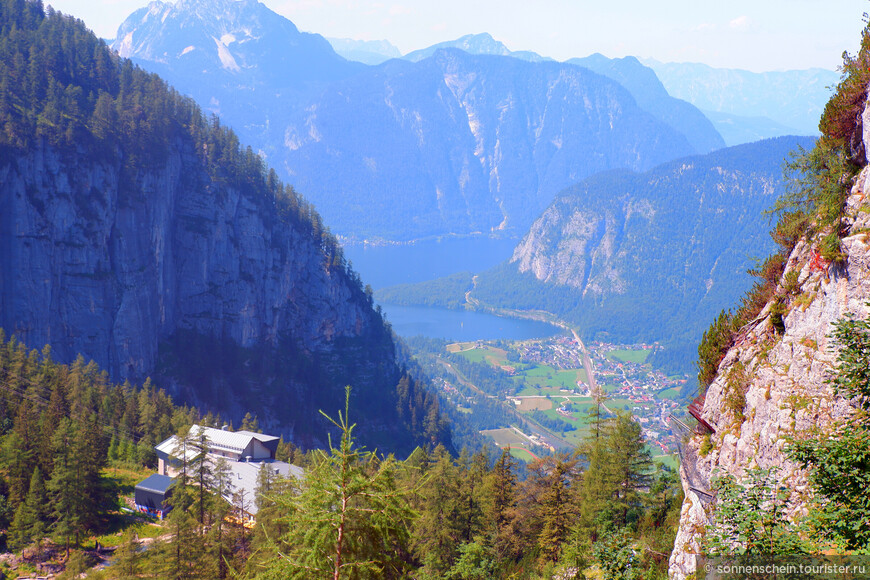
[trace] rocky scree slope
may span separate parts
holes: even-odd
[[[864,318],[870,313],[867,304],[870,299],[870,205],[870,169],[868,165],[859,175],[847,201],[848,234],[842,241],[842,249],[849,256],[843,265],[824,268],[813,260],[814,240],[799,242],[789,257],[783,278],[797,276],[797,287],[790,291],[789,311],[783,316],[785,331],[781,336],[776,336],[770,320],[772,304],[768,304],[755,320],[742,329],[736,342],[720,363],[717,376],[707,390],[702,417],[717,431],[710,436],[711,450],[705,455],[701,453],[702,437],[695,434],[685,445],[680,473],[685,493],[679,528],[670,562],[670,577],[676,579],[695,577],[696,561],[705,528],[712,520],[712,508],[692,489],[709,490],[711,478],[718,473],[730,473],[740,480],[749,468],[778,468],[780,480],[790,489],[795,508],[792,516],[801,517],[809,492],[806,474],[782,453],[786,438],[817,428],[824,432],[849,416],[854,410],[847,400],[836,394],[826,381],[836,359],[829,336],[835,322],[849,316]],[[736,408],[733,401],[740,400],[739,393],[746,399],[742,409]],[[776,295],[786,294],[781,281]]]

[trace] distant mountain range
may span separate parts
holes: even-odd
[[[618,82],[629,91],[641,107],[686,136],[697,153],[705,153],[724,147],[725,142],[708,118],[694,106],[669,94],[657,77],[654,71],[633,57],[610,59],[600,54],[594,54],[588,57],[569,59],[567,63],[585,67]]]
[[[668,92],[675,97],[686,100],[702,110],[729,115],[731,124],[744,123],[749,127],[764,128],[764,122],[757,118],[765,118],[797,134],[818,135],[818,122],[822,111],[839,79],[839,73],[823,69],[813,69],[758,73],[736,69],[718,69],[699,63],[661,63],[654,60],[643,60],[644,64],[652,68]],[[724,119],[714,119],[718,129]],[[728,134],[728,128],[719,131]]]
[[[112,46],[143,66],[162,75],[234,127],[318,208],[334,232],[345,236],[404,240],[436,235],[511,229],[523,231],[559,190],[598,171],[621,167],[643,171],[666,160],[696,152],[705,152],[722,144],[713,127],[674,99],[655,99],[654,113],[639,106],[629,92],[611,80],[574,65],[551,62],[525,62],[509,56],[479,56],[455,49],[439,49],[419,62],[391,61],[374,68],[342,59],[321,36],[299,33],[294,25],[253,0],[181,0],[175,5],[155,3],[128,18]],[[486,34],[459,40],[471,49],[504,51],[502,46]]]
[[[571,59],[565,62],[586,66],[619,82],[628,88],[641,106],[649,111],[649,97],[664,92],[670,97],[683,100],[702,110],[728,146],[779,136],[798,134],[817,135],[817,122],[822,109],[839,78],[836,72],[820,69],[759,73],[736,69],[716,69],[706,65],[689,63],[663,63],[645,58],[642,64],[633,57],[611,59],[595,54],[588,57]],[[457,48],[473,54],[494,54],[534,61],[553,60],[530,51],[512,51],[486,33],[466,36],[409,53],[402,58],[418,61],[433,54],[439,48]],[[644,79],[645,87],[632,86],[632,80]],[[658,76],[652,84],[648,78],[651,72]],[[659,84],[650,93],[649,87]]]
[[[511,51],[501,42],[495,39],[489,33],[468,34],[455,40],[442,42],[423,49],[410,52],[402,57],[406,60],[417,62],[434,55],[436,51],[446,48],[454,48],[462,50],[470,54],[485,55],[508,56],[531,62],[551,61],[555,62],[555,60],[530,51]]]
[[[280,141],[282,128],[290,111],[321,91],[330,83],[357,74],[367,66],[341,58],[321,35],[300,32],[292,22],[270,10],[256,0],[179,0],[174,3],[156,1],[130,15],[120,27],[110,48],[166,79],[179,90],[192,97],[207,111],[218,115],[235,129],[243,140],[269,154],[269,142]]]
[[[314,202],[335,231],[348,235],[405,239],[445,234],[503,230],[524,231],[559,190],[599,171],[620,167],[642,170],[694,151],[686,137],[639,107],[624,87],[583,67],[552,62],[531,63],[508,57],[471,55],[456,49],[442,49],[417,64],[396,60],[333,85],[294,119],[284,132],[287,149],[282,160],[293,182]]]

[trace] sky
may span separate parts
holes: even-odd
[[[404,53],[472,33],[488,32],[512,50],[530,50],[561,61],[598,52],[612,58],[630,55],[667,62],[702,62],[718,68],[740,68],[757,72],[821,67],[833,70],[841,64],[843,51],[854,53],[858,49],[865,11],[870,11],[868,0],[553,0],[264,0],[266,6],[292,20],[299,29],[332,37],[390,41]],[[102,38],[113,39],[120,24],[131,12],[148,4],[147,0],[43,0],[56,9],[81,19]]]

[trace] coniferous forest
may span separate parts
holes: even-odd
[[[187,326],[161,343],[163,372],[213,389],[184,390],[166,376],[127,381],[81,355],[59,363],[50,345],[25,344],[11,330],[0,330],[0,579],[38,575],[60,578],[249,579],[533,579],[556,578],[665,579],[681,521],[695,497],[707,496],[708,526],[697,524],[698,554],[865,554],[870,548],[870,373],[870,318],[841,317],[826,336],[832,346],[822,385],[845,412],[823,432],[813,429],[771,445],[803,473],[809,501],[797,511],[773,468],[746,467],[741,478],[716,472],[707,491],[686,486],[687,502],[677,471],[653,461],[640,422],[627,413],[610,411],[595,392],[579,445],[569,452],[550,449],[523,465],[505,448],[483,445],[479,430],[517,426],[501,402],[522,388],[482,363],[453,354],[433,362],[446,344],[426,337],[409,340],[420,356],[412,361],[317,212],[229,130],[158,78],[113,53],[80,22],[32,0],[0,0],[0,161],[50,148],[61,157],[102,160],[119,168],[120,203],[133,203],[141,174],[164,163],[181,140],[206,171],[218,199],[232,188],[253,193],[261,210],[317,247],[316,267],[343,282],[337,289],[361,333],[334,341],[350,347],[333,356],[284,342],[282,350],[252,352],[222,336],[203,336]],[[847,239],[856,236],[848,202],[852,184],[868,160],[859,137],[870,77],[870,27],[866,28],[858,56],[845,58],[842,83],[823,114],[819,142],[793,158],[788,192],[775,208],[779,216],[771,234],[778,251],[751,272],[757,280],[734,313],[723,310],[700,340],[697,365],[701,396],[694,402],[696,419],[704,412],[704,395],[722,391],[719,430],[688,429],[678,443],[691,468],[722,454],[726,436],[735,440],[763,403],[748,396],[756,376],[731,353],[757,327],[769,330],[758,340],[762,372],[775,365],[767,357],[789,331],[788,315],[809,309],[824,285],[848,268]],[[273,458],[302,468],[302,477],[278,477],[263,460],[254,497],[232,492],[235,479],[226,461],[210,457],[207,443],[192,426],[261,433],[293,423],[277,442]],[[134,485],[158,469],[157,445],[174,436],[183,449],[164,520],[142,513],[132,500]],[[459,407],[443,413],[423,368],[436,369],[445,360],[487,391],[477,392],[479,413],[469,419]],[[284,394],[244,407],[245,397],[230,398],[234,385],[247,397],[276,387],[265,380],[276,367],[289,376]],[[817,284],[811,295],[789,260],[807,242],[814,261],[805,269]],[[20,300],[7,281],[12,262],[1,255],[0,298],[4,307]],[[438,291],[460,296],[473,281],[463,273],[444,282]],[[815,402],[791,393],[787,399],[792,422]],[[35,191],[21,191],[40,215],[46,210]],[[542,424],[565,425],[536,408],[530,415]],[[815,339],[803,338],[790,347],[818,349]],[[0,213],[0,225],[11,232],[18,222]],[[89,200],[73,199],[78,211],[89,212]],[[108,272],[87,272],[88,281],[108,276]],[[389,353],[387,359],[365,360],[370,353]],[[553,294],[551,300],[571,302],[570,295]],[[294,294],[303,311],[313,303]],[[334,325],[314,330],[332,336]]]
[[[260,510],[253,530],[232,517],[240,507],[223,499],[218,491],[233,484],[226,471],[196,455],[174,484],[173,509],[159,528],[127,513],[119,497],[131,493],[124,473],[146,473],[157,464],[153,446],[175,432],[187,436],[190,425],[220,426],[223,419],[174,404],[170,397],[149,382],[139,387],[112,384],[94,363],[56,364],[47,348],[41,353],[5,336],[0,353],[0,423],[2,431],[0,523],[8,551],[23,551],[24,562],[64,561],[71,570],[97,563],[97,556],[110,554],[115,564],[88,578],[330,578],[337,569],[339,578],[452,578],[545,577],[556,571],[620,565],[646,577],[664,577],[682,496],[676,474],[667,468],[654,468],[637,424],[626,415],[596,417],[594,430],[576,453],[551,455],[521,470],[507,449],[492,458],[484,452],[451,454],[445,447],[419,448],[404,459],[360,447],[354,437],[353,407],[327,413],[339,435],[330,448],[303,452],[289,443],[280,443],[277,456],[306,468],[302,481],[277,479],[264,471],[255,500]],[[256,418],[247,418],[240,428],[258,430]],[[100,555],[95,542],[110,548]]]

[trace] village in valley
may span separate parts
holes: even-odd
[[[510,446],[512,455],[528,461],[540,453],[574,448],[587,434],[596,400],[594,389],[600,391],[601,411],[605,416],[628,411],[640,425],[652,455],[672,467],[676,465],[677,442],[668,425],[668,418],[671,413],[679,414],[686,404],[680,390],[691,380],[688,376],[666,376],[645,362],[657,346],[649,344],[621,345],[597,342],[584,345],[595,376],[591,385],[588,379],[583,346],[566,334],[549,338],[513,342],[501,341],[479,341],[449,344],[446,349],[454,363],[443,362],[447,371],[434,383],[458,406],[472,412],[474,400],[482,395],[503,405],[516,419],[509,428],[487,429],[480,431],[501,447]],[[457,354],[473,365],[457,364]],[[480,365],[488,366],[490,373],[484,372]],[[468,369],[477,369],[472,378]]]

